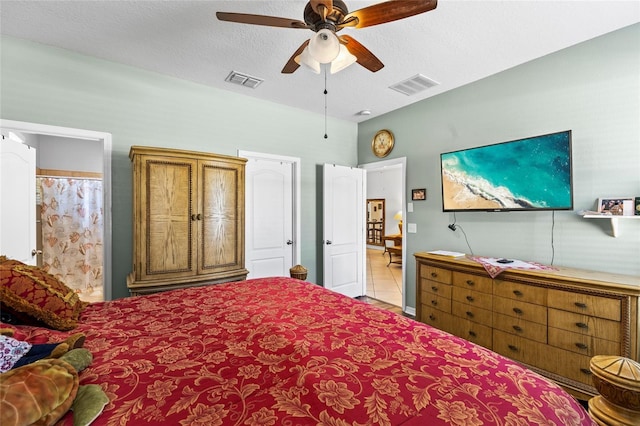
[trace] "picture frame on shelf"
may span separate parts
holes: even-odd
[[[420,189],[412,189],[412,201],[415,201],[426,200],[426,191],[425,187]]]
[[[634,197],[604,197],[598,199],[597,206],[597,211],[598,213],[616,216],[633,216],[635,208]]]

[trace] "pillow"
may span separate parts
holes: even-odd
[[[11,337],[0,335],[0,374],[10,370],[16,363],[20,359],[28,352],[32,345],[26,342],[20,341]]]
[[[35,266],[20,264],[20,265],[0,263],[0,299],[3,311],[6,311],[19,321],[26,324],[43,326],[64,331],[70,330],[76,327],[79,315],[89,303],[80,301],[77,294],[54,276]]]
[[[46,359],[11,370],[1,375],[0,398],[0,424],[7,425],[28,424],[53,425],[69,410],[76,396],[79,385],[78,373],[71,365],[64,361],[56,359]]]
[[[6,266],[13,265],[23,265],[24,263],[17,260],[7,258],[5,255],[0,255],[0,265]]]

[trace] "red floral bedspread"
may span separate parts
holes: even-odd
[[[56,340],[78,330],[87,333],[86,347],[94,354],[94,363],[80,374],[81,384],[101,384],[111,401],[93,425],[333,425],[535,425],[594,425],[583,408],[557,385],[488,350],[418,322],[326,290],[313,284],[288,278],[271,278],[180,290],[89,305],[82,315],[79,328],[65,333],[30,327],[20,327],[32,341]]]

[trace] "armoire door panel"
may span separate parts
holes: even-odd
[[[201,228],[200,254],[200,272],[208,272],[223,271],[237,268],[240,262],[237,241],[239,231],[238,227],[241,205],[239,207],[237,189],[240,185],[244,186],[244,182],[240,182],[239,169],[216,162],[201,162],[200,175],[200,193],[202,220],[199,224]]]
[[[195,266],[194,251],[191,245],[194,225],[192,218],[193,208],[190,195],[195,190],[194,186],[196,183],[192,178],[197,162],[187,160],[171,161],[149,158],[146,162],[142,183],[146,189],[143,201],[144,221],[145,225],[143,229],[144,243],[144,277],[160,276],[169,277],[173,274],[183,275],[187,273],[195,274]]]

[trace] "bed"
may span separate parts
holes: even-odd
[[[86,333],[85,347],[93,354],[93,363],[79,374],[80,384],[99,384],[110,400],[93,425],[470,425],[595,425],[581,405],[554,383],[493,352],[416,321],[294,278],[274,277],[185,289],[91,304],[81,311],[74,330],[60,331],[34,326],[13,326],[30,341],[60,341],[72,333]],[[69,421],[70,411],[62,421]]]

